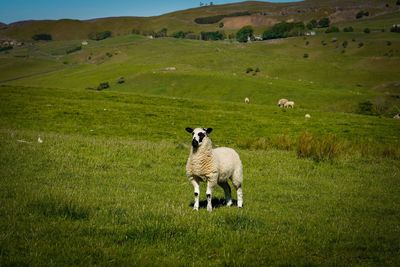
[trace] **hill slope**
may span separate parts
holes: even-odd
[[[59,20],[25,21],[10,24],[0,31],[0,37],[6,37],[24,40],[30,40],[33,34],[48,33],[56,40],[86,39],[90,32],[111,30],[114,36],[128,34],[133,30],[144,32],[157,31],[165,27],[171,33],[181,30],[194,32],[224,30],[228,32],[235,31],[245,25],[253,25],[259,31],[281,21],[306,21],[328,17],[334,22],[353,21],[357,12],[362,11],[368,11],[370,17],[391,13],[399,11],[399,7],[395,5],[395,1],[384,1],[370,0],[364,1],[358,0],[348,1],[344,0],[326,1],[307,0],[302,2],[284,3],[273,3],[253,1],[222,5],[208,6],[179,11],[153,17],[124,17],[104,18],[89,20],[75,20],[67,19]],[[220,20],[210,24],[200,24],[195,22],[195,18],[205,18],[222,16]],[[224,27],[219,27],[220,22],[224,22]]]

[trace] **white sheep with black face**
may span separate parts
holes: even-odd
[[[243,177],[242,164],[238,154],[232,148],[222,147],[213,149],[211,140],[209,136],[213,128],[186,128],[186,131],[192,134],[192,145],[186,167],[186,173],[189,180],[192,184],[194,188],[195,201],[193,209],[198,210],[199,206],[200,182],[202,181],[207,182],[207,188],[206,192],[207,200],[207,210],[212,212],[212,202],[211,204],[213,190],[217,184],[224,189],[227,206],[232,206],[231,189],[228,183],[230,179],[237,192],[237,204],[240,209],[243,205],[243,196],[242,187]]]

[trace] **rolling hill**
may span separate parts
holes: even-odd
[[[260,32],[280,21],[302,21],[307,22],[313,19],[319,19],[323,17],[329,17],[333,23],[354,21],[356,14],[360,11],[365,11],[369,13],[369,18],[393,13],[399,14],[399,9],[394,0],[383,1],[373,0],[362,1],[358,0],[349,1],[343,0],[327,1],[307,0],[302,2],[284,3],[273,3],[252,1],[230,4],[199,7],[170,13],[159,16],[149,17],[117,17],[82,20],[64,19],[60,20],[26,21],[15,22],[0,30],[0,38],[8,37],[23,40],[31,40],[32,34],[47,33],[52,35],[54,40],[62,40],[85,39],[90,32],[110,30],[114,36],[129,34],[133,31],[145,32],[158,31],[163,28],[167,28],[169,33],[180,31],[190,31],[194,32],[223,30],[227,33],[234,32],[246,25],[252,25]],[[195,23],[199,19],[211,19],[212,23],[208,24]],[[224,24],[221,28],[220,22]]]

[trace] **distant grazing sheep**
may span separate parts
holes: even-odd
[[[398,114],[397,114],[392,118],[396,119],[400,119],[400,113]]]
[[[277,105],[280,107],[284,107],[285,103],[289,100],[285,99],[281,99],[279,100]]]
[[[245,99],[245,103],[248,104],[249,104],[250,100],[247,96]]]
[[[305,114],[305,118],[307,119],[311,118],[310,114]]]
[[[192,134],[192,146],[186,166],[186,173],[189,180],[192,184],[194,188],[194,193],[195,199],[193,209],[198,211],[199,205],[200,181],[207,182],[207,188],[206,192],[207,200],[207,209],[210,213],[212,210],[212,194],[213,190],[218,183],[224,190],[227,206],[232,206],[231,189],[228,183],[229,178],[232,182],[237,192],[237,204],[240,209],[243,205],[243,196],[242,187],[243,177],[242,164],[238,154],[233,149],[225,147],[220,147],[213,150],[211,140],[209,136],[213,128],[186,128],[186,131]]]
[[[294,101],[288,101],[284,104],[284,108],[290,108],[288,107],[293,108],[294,108],[294,103],[295,105]]]

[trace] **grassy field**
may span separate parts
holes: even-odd
[[[375,32],[368,35],[356,32],[246,44],[165,39],[151,40],[135,35],[122,36],[91,43],[78,52],[66,55],[63,51],[80,43],[76,41],[41,43],[0,53],[0,266],[48,265],[179,266],[197,265],[224,266],[396,266],[400,260],[400,164],[400,122],[391,118],[398,107],[399,58],[400,40],[398,34]],[[238,150],[244,165],[244,209],[223,206],[223,189],[215,190],[214,212],[208,213],[205,208],[205,184],[201,188],[201,210],[192,212],[193,190],[185,176],[185,165],[190,147],[190,137],[184,127],[214,127],[211,137],[215,146],[229,146]],[[325,148],[332,149],[333,158],[298,157],[301,139],[307,132],[320,142],[321,154],[326,153]],[[380,116],[357,115],[358,103],[368,101],[388,107]],[[275,106],[280,97],[287,97],[296,101],[296,109],[282,110]],[[101,92],[93,89],[106,80],[112,87]],[[248,67],[259,68],[260,72],[245,73]],[[125,84],[115,83],[119,76],[125,77]],[[247,95],[252,100],[248,106],[242,102]],[[341,47],[343,41],[349,41],[346,50]],[[312,114],[310,120],[303,118],[306,113]],[[165,70],[175,66],[175,71]]]

